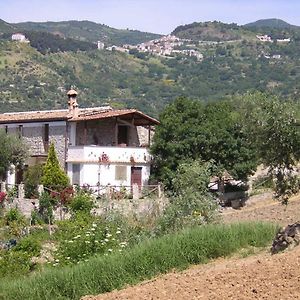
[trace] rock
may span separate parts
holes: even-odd
[[[300,223],[298,222],[283,228],[278,231],[272,244],[271,253],[274,254],[284,250],[287,248],[292,248],[300,244]]]

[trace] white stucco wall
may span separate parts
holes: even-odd
[[[131,186],[131,165],[113,164],[107,165],[103,164],[99,165],[98,163],[81,163],[80,174],[80,187],[87,184],[90,186],[96,187],[100,178],[100,185],[105,186],[109,184],[113,186]],[[146,164],[139,164],[134,167],[142,167],[142,185],[146,185],[148,182],[150,174],[150,166]],[[126,166],[126,180],[115,180],[116,174],[116,166]],[[68,163],[68,175],[72,183],[72,163]],[[98,175],[100,170],[100,176]]]

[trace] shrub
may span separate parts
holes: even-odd
[[[40,254],[41,248],[41,243],[32,237],[30,236],[22,239],[17,243],[16,247],[13,248],[13,251],[24,252],[31,256],[37,256]]]
[[[79,213],[90,214],[91,209],[94,207],[94,202],[93,198],[90,193],[83,191],[85,190],[80,190],[72,199],[70,202],[69,206],[71,210],[72,213],[75,214]]]
[[[11,225],[13,222],[21,224],[24,223],[25,218],[17,208],[13,208],[9,210],[8,210],[5,215],[4,217],[6,225]]]
[[[13,278],[16,276],[24,275],[30,272],[30,271],[33,267],[33,264],[31,262],[31,257],[28,253],[20,251],[0,250],[0,276],[1,278],[5,277],[9,277]]]
[[[173,185],[174,193],[170,200],[170,204],[166,208],[162,217],[158,221],[156,230],[156,234],[160,234],[182,228],[187,226],[207,224],[215,220],[218,206],[216,201],[208,189],[212,165],[211,163],[203,163],[195,160],[194,162],[181,164],[178,169],[175,177],[173,181]]]
[[[41,183],[46,187],[49,189],[53,190],[60,191],[67,187],[69,184],[69,179],[65,172],[61,169],[55,150],[53,142],[50,146],[46,163],[43,170],[43,175],[41,179]]]
[[[53,220],[53,209],[56,204],[57,204],[57,200],[50,195],[49,193],[45,192],[40,196],[39,201],[39,210],[38,212],[40,217],[43,221],[47,223],[51,223]]]
[[[38,196],[38,189],[37,191],[38,184],[40,184],[43,172],[43,165],[40,164],[29,167],[25,172],[24,175],[24,180],[25,194],[26,198],[33,198],[31,197],[37,198]]]

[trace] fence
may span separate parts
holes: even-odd
[[[73,188],[75,194],[79,189],[85,189],[94,195],[96,207],[93,212],[100,215],[111,212],[118,212],[125,215],[131,215],[143,217],[155,214],[160,214],[168,201],[164,196],[162,185],[144,185],[142,188],[136,185],[130,186],[113,186],[109,185],[105,186],[88,186],[86,185],[81,187],[75,186]],[[39,207],[39,199],[26,199],[24,184],[8,185],[3,182],[0,185],[2,192],[6,192],[9,201],[6,201],[4,209],[17,208],[26,216],[31,217],[31,212]],[[61,220],[69,217],[68,213],[62,205],[58,205],[54,212],[55,218]],[[38,188],[40,194],[45,190],[52,192],[56,192],[40,186]]]
[[[131,186],[117,185],[104,185],[106,186],[98,185],[94,186],[86,185],[80,186],[74,185],[73,187],[74,193],[80,189],[86,190],[92,194],[98,199],[105,198],[117,200],[125,199],[156,198],[162,198],[164,195],[164,190],[162,184],[154,185],[149,185],[139,186],[135,184]],[[21,183],[22,184],[15,184],[15,185],[4,183],[6,182],[0,182],[0,191],[7,193],[10,198],[25,199],[25,185]],[[43,185],[38,185],[37,190],[40,196],[45,190],[59,194],[61,193],[43,187]]]

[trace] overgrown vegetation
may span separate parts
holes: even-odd
[[[55,270],[47,270],[31,277],[11,281],[3,279],[0,283],[1,299],[60,299],[78,299],[84,295],[102,293],[121,288],[127,284],[134,284],[138,282],[175,268],[180,269],[185,268],[191,264],[205,263],[214,258],[227,256],[242,248],[249,246],[263,247],[269,243],[274,235],[276,228],[272,225],[257,223],[249,224],[222,225],[213,225],[193,228],[152,240],[147,240],[122,253],[117,253],[106,256],[97,257],[81,265]]]

